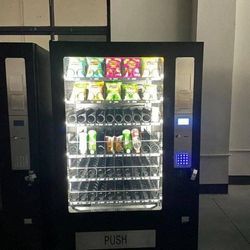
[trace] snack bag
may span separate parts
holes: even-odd
[[[104,83],[106,84],[106,94],[107,92],[106,100],[113,101],[118,101],[122,99],[121,96],[121,87],[122,83],[120,82],[108,82]]]
[[[128,84],[123,84],[122,86],[124,90],[124,100],[140,100],[140,97],[138,91],[138,84],[134,83],[126,83]]]
[[[115,150],[117,153],[121,153],[123,150],[123,135],[115,137],[114,143],[115,145]]]
[[[88,88],[88,98],[86,99],[91,100],[104,100],[103,96],[103,92],[104,82],[102,81],[97,81],[99,82],[95,82],[89,83]]]
[[[157,85],[151,84],[152,83],[148,83],[144,84],[144,85],[142,89],[142,99],[145,100],[157,100]]]
[[[159,58],[155,57],[144,57],[146,58],[142,58],[142,77],[160,78],[159,65]]]
[[[86,100],[86,96],[88,84],[87,82],[75,82],[73,88],[70,98],[70,101],[73,102],[82,101]]]
[[[106,150],[107,153],[114,153],[114,137],[110,136],[105,136]]]
[[[123,76],[126,78],[137,78],[141,76],[140,74],[140,70],[141,64],[140,58],[135,58],[129,57],[131,58],[124,58],[123,61],[124,71]]]
[[[106,58],[106,77],[109,78],[116,78],[121,77],[121,58],[114,58],[110,57],[112,58]]]
[[[85,73],[86,65],[86,61],[84,57],[68,57],[64,59],[64,63],[68,63],[68,66],[66,68],[66,77],[84,77]]]
[[[86,77],[104,77],[103,72],[102,63],[103,65],[104,58],[100,57],[87,57],[87,61],[88,67]]]

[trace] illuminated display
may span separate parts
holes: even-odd
[[[180,125],[189,125],[190,123],[190,119],[188,118],[178,118],[177,120],[177,124]]]

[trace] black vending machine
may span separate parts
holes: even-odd
[[[50,42],[52,82],[52,102],[54,118],[53,137],[54,160],[51,165],[51,178],[52,182],[51,199],[48,203],[50,211],[47,230],[50,239],[51,249],[83,250],[98,249],[146,249],[177,250],[184,249],[193,250],[197,249],[198,228],[198,200],[200,144],[200,117],[203,43],[122,43]]]
[[[32,43],[0,43],[0,142],[0,228],[1,234],[0,249],[7,250],[17,249],[24,250],[37,250],[42,249],[43,212],[41,186],[43,179],[41,176],[40,168],[47,168],[48,163],[45,158],[49,156],[44,150],[44,148],[48,149],[50,144],[49,128],[49,124],[52,119],[50,77],[49,55],[48,51]],[[46,131],[45,135],[40,136],[41,131]]]

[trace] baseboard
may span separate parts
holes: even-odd
[[[227,194],[228,192],[228,184],[200,184],[199,189],[199,193],[202,194]]]
[[[232,185],[250,185],[250,176],[229,176],[229,184]]]

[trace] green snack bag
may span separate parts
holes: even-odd
[[[140,100],[140,97],[138,93],[138,84],[136,83],[127,83],[122,85],[124,90],[124,100]]]
[[[87,136],[88,142],[88,147],[90,154],[95,154],[96,152],[96,140],[97,132],[94,130],[89,130],[88,133],[88,138]]]
[[[121,87],[122,83],[120,82],[109,82],[105,83],[106,85],[106,89],[107,93],[106,100],[113,101],[120,101],[122,99],[121,96]]]

